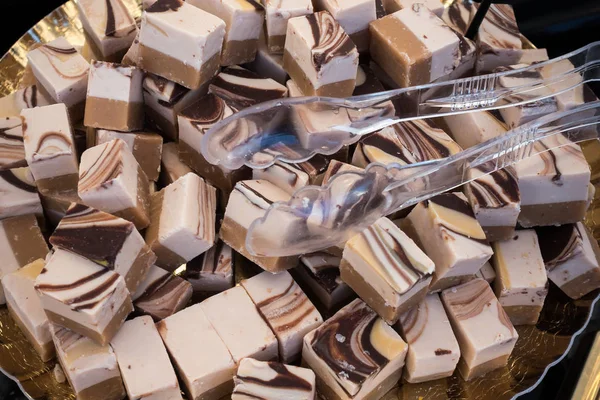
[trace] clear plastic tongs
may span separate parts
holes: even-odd
[[[538,101],[573,90],[588,82],[600,80],[600,41],[558,58],[522,69],[345,99],[312,98],[294,98],[266,103],[246,109],[222,121],[209,130],[203,140],[203,153],[209,162],[234,170],[244,165],[254,168],[264,168],[279,160],[287,162],[302,162],[317,154],[333,154],[343,146],[355,142],[362,136],[401,121],[435,117],[482,110],[509,107]],[[513,164],[525,158],[553,149],[547,146],[534,146],[536,142],[561,133],[574,143],[599,137],[596,124],[600,123],[600,100],[551,114],[513,129],[506,134],[444,159],[405,166],[372,164],[363,172],[347,172],[336,175],[325,187],[309,186],[299,189],[288,202],[274,203],[263,217],[252,224],[245,239],[248,251],[261,256],[284,256],[308,253],[338,245],[379,218],[469,182],[469,168],[482,168],[488,173]]]

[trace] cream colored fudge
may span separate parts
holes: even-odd
[[[359,52],[368,51],[370,42],[369,27],[370,22],[377,19],[376,10],[376,0],[352,0],[348,1],[328,0],[315,0],[315,7],[320,11],[324,10],[329,12],[334,18],[339,23],[355,44]]]
[[[0,280],[5,276],[38,259],[44,259],[49,251],[45,240],[38,225],[36,217],[31,214],[3,219],[0,219],[0,254],[2,254],[2,261],[0,264]],[[1,285],[0,288],[0,304],[5,304],[5,298]]]
[[[36,80],[38,89],[45,91],[56,103],[64,103],[69,110],[69,116],[74,121],[78,121],[83,117],[88,79],[90,65],[64,37],[60,37],[50,42],[42,45],[27,54],[28,63],[31,67]]]
[[[551,89],[555,92],[563,91],[562,93],[558,93],[553,97],[558,105],[559,110],[569,110],[577,106],[597,99],[594,93],[588,86],[578,84],[582,81],[582,77],[578,74],[573,74],[567,79],[563,79],[553,83]],[[540,73],[542,78],[546,79],[566,73],[575,67],[569,60],[565,59],[558,62],[551,63],[541,68]]]
[[[288,23],[284,54],[284,66],[291,77],[305,95],[315,95],[329,97],[351,97],[355,87],[358,64],[358,52],[355,45],[339,23],[327,12],[319,12],[305,16],[293,18]]]
[[[509,129],[505,120],[496,109],[495,111],[482,111],[460,114],[444,117],[443,118],[445,124],[448,128],[449,132],[457,143],[465,149],[484,142],[506,133]]]
[[[494,4],[490,8],[480,26],[477,37],[477,42],[478,52],[477,57],[476,72],[480,74],[487,73],[493,71],[496,67],[506,65],[513,65],[519,62],[522,52],[522,45],[521,36],[512,6],[508,4]]]
[[[399,228],[387,218],[381,218],[357,235],[350,238],[345,246],[340,266],[341,278],[374,310],[390,325],[396,323],[400,315],[422,302],[428,292],[435,266],[432,260]]]
[[[202,297],[207,297],[222,292],[235,286],[234,275],[234,270],[236,255],[230,246],[226,245],[222,240],[218,239],[213,247],[212,247],[205,253],[187,263],[185,272],[183,276],[192,286],[195,293]]]
[[[108,343],[120,327],[127,316],[133,309],[130,296],[123,278],[115,272],[105,268],[83,257],[62,249],[55,249],[52,255],[47,258],[46,266],[35,282],[35,286],[40,296],[43,306],[50,321],[88,337],[100,344]]]
[[[327,399],[356,400],[380,398],[399,382],[408,347],[401,337],[361,300],[357,299],[342,309],[318,328],[304,337],[303,362],[316,373],[317,392]]]
[[[336,174],[346,172],[359,172],[363,170],[363,169],[350,164],[349,164],[335,160],[332,160],[329,165],[323,177],[322,185],[326,185],[330,179],[334,177]]]
[[[600,253],[597,242],[581,222],[574,224],[546,227],[536,229],[542,256],[544,261],[548,277],[556,285],[567,295],[574,299],[578,299],[596,289],[600,286],[600,270],[598,258]]]
[[[455,369],[460,357],[460,348],[439,295],[434,293],[427,295],[422,302],[402,315],[397,325],[402,334],[403,339],[408,343],[408,349],[404,377],[408,383],[419,383],[451,376]]]
[[[239,285],[233,288],[209,298],[200,304],[205,315],[227,347],[234,361],[237,365],[243,358],[250,357],[261,361],[278,360],[278,343],[276,337],[261,315],[244,288]]]
[[[515,170],[511,167],[507,167],[501,170],[488,174],[493,166],[485,164],[477,168],[471,168],[468,172],[469,178],[475,179],[464,186],[464,191],[473,209],[474,215],[486,234],[486,238],[491,242],[512,239],[520,211],[520,193]]]
[[[429,291],[438,291],[464,282],[473,279],[473,275],[489,260],[493,253],[489,245],[484,232],[475,217],[471,207],[462,193],[446,193],[418,204],[407,217],[403,226],[408,226],[405,230],[416,242],[421,244],[425,252],[435,264],[435,271]]]
[[[133,41],[137,34],[137,27],[135,21],[122,0],[108,0],[104,1],[88,0],[82,0],[77,3],[80,19],[84,29],[87,34],[101,53],[104,60],[116,61],[121,59],[127,50],[132,45]]]
[[[16,168],[5,170],[0,170],[0,219],[21,215],[34,214],[41,219],[43,218],[43,211],[42,206],[35,181],[29,167]]]
[[[160,173],[158,182],[163,187],[167,186],[186,174],[194,171],[179,159],[179,147],[177,143],[169,142],[171,143],[164,143],[162,147],[161,162]]]
[[[49,327],[50,323],[34,287],[36,279],[44,267],[44,261],[39,259],[3,277],[2,281],[2,285],[6,298],[8,309],[11,315],[28,340],[44,362],[51,360],[55,356],[55,351]]]
[[[241,285],[246,291],[276,336],[279,344],[279,352],[280,360],[284,363],[293,363],[299,359],[302,351],[302,339],[309,332],[317,328],[324,321],[317,310],[287,271],[274,274],[266,271],[249,279],[241,281]]]
[[[222,225],[219,234],[223,241],[235,250],[265,270],[273,273],[296,267],[297,257],[268,257],[254,256],[247,251],[245,244],[247,230],[255,220],[262,217],[273,202],[289,200],[290,194],[269,182],[262,180],[239,181],[235,186],[229,198]]]
[[[444,10],[444,5],[441,0],[383,0],[384,7],[387,14],[391,14],[402,9],[412,7],[413,4],[418,3],[422,3],[429,9],[437,16],[441,18]]]
[[[99,145],[117,139],[124,140],[129,149],[145,174],[150,181],[157,181],[161,170],[161,160],[163,144],[163,140],[161,136],[155,133],[149,132],[137,132],[127,133],[102,129],[95,130],[95,145]]]
[[[143,12],[139,40],[139,53],[138,64],[140,68],[180,84],[191,89],[196,89],[209,80],[216,74],[219,68],[221,51],[225,34],[225,23],[217,17],[181,0],[159,0]]]
[[[283,85],[285,85],[288,78],[288,74],[283,65],[283,58],[282,54],[277,54],[271,53],[267,44],[267,40],[264,34],[264,30],[262,30],[258,43],[258,47],[254,61],[245,65],[245,67],[252,71],[265,77],[270,78]],[[281,42],[281,48],[280,52],[282,53],[284,42]],[[284,35],[287,28],[287,20],[284,29]],[[282,35],[284,39],[286,37]]]
[[[578,222],[582,220],[588,207],[588,186],[590,182],[590,168],[583,154],[579,145],[571,142],[561,134],[557,134],[538,142],[534,143],[534,150],[539,152],[557,146],[562,146],[519,161],[515,166],[521,197],[521,212],[519,216],[519,224],[524,227],[552,225],[559,225]]]
[[[295,400],[312,400],[316,399],[316,380],[314,372],[310,369],[304,368],[272,362],[264,362],[255,360],[250,358],[242,359],[234,379],[235,387],[231,399],[234,400],[242,400],[250,398],[256,398],[268,400],[284,399]]]
[[[518,334],[494,293],[487,282],[479,278],[453,288],[445,290],[441,296],[444,305],[460,347],[461,358],[458,364],[458,368],[464,380],[468,381],[483,375],[491,371],[505,366],[518,338]]]
[[[138,68],[103,62],[93,61],[90,69],[86,102],[84,124],[88,127],[100,128],[130,132],[141,129],[144,123],[144,110],[142,90],[143,71]]]
[[[423,4],[418,3],[375,21],[370,24],[371,40],[370,52],[373,59],[401,88],[429,83],[450,74],[460,63],[460,40],[457,34]]]
[[[137,229],[146,228],[150,222],[150,205],[148,179],[124,141],[117,139],[88,149],[82,156],[79,174],[78,194],[86,205],[128,220],[134,223]]]
[[[50,238],[50,243],[56,248],[60,248],[75,253],[117,273],[122,276],[130,293],[134,293],[145,277],[150,267],[157,258],[144,241],[143,237],[135,228],[134,224],[126,220],[84,205],[73,203],[67,211]]]
[[[50,324],[50,331],[59,361],[66,377],[78,400],[93,400],[97,399],[120,400],[124,398],[126,394],[114,351],[108,344],[100,345],[86,337],[55,324]]]
[[[224,21],[226,25],[226,31],[221,54],[221,65],[225,66],[243,64],[254,60],[261,31],[263,28],[265,17],[264,8],[255,0],[188,0],[189,3],[201,9],[218,17]]]
[[[189,173],[152,196],[151,207],[151,222],[146,232],[146,241],[157,256],[156,265],[172,271],[206,251],[214,245],[215,235],[216,190],[196,174]]]
[[[266,23],[266,30],[268,51],[273,54],[282,54],[284,50],[288,25],[288,21],[292,18],[308,15],[313,13],[313,5],[311,0],[261,0],[265,9]]]
[[[193,290],[191,284],[180,277],[174,275],[170,272],[156,266],[151,266],[145,279],[139,286],[136,292],[132,294],[133,303],[137,312],[150,316],[156,321],[162,320],[178,312],[187,306],[192,296]]]
[[[185,391],[191,399],[217,399],[230,394],[233,388],[233,377],[235,373],[236,365],[227,347],[204,313],[201,305],[196,304],[165,319],[157,324],[158,331],[167,349],[175,367],[185,387]],[[202,345],[190,345],[195,343]]]
[[[0,118],[7,117],[12,117],[19,116],[23,109],[39,107],[49,105],[54,103],[54,101],[51,97],[39,90],[36,85],[31,85],[16,91],[4,97],[0,97]]]
[[[74,189],[77,184],[78,163],[74,143],[72,130],[66,108],[64,104],[57,104],[48,106],[22,110],[21,115],[23,122],[23,135],[27,162],[35,179],[38,188],[56,191],[66,191]]]
[[[548,279],[535,230],[518,230],[513,237],[506,240],[493,243],[494,255],[491,260],[495,268],[496,276],[494,284],[496,295],[513,325],[536,325],[548,291]]]
[[[180,389],[175,372],[164,345],[152,319],[146,315],[125,322],[117,334],[110,343],[116,355],[118,364],[129,399],[153,398],[158,399],[172,400],[181,399]]]

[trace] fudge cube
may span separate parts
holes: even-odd
[[[344,31],[348,34],[356,46],[359,52],[368,51],[370,42],[369,27],[370,22],[377,19],[376,10],[376,0],[358,0],[348,1],[326,0],[316,0],[315,6],[319,11],[324,10],[328,11],[342,27]]]
[[[454,115],[443,117],[444,123],[448,128],[449,132],[457,143],[465,149],[487,141],[504,134],[509,130],[508,126],[501,113],[497,110],[491,111],[481,111]]]
[[[209,298],[200,304],[202,310],[207,318],[227,347],[236,365],[244,358],[249,357],[263,361],[278,360],[278,346],[277,339],[261,315],[244,288],[239,285],[226,291]]]
[[[544,261],[548,277],[556,285],[567,295],[573,299],[578,299],[600,287],[600,273],[599,260],[600,250],[597,242],[581,222],[574,224],[546,227],[536,229],[542,256]]]
[[[359,172],[363,170],[363,169],[350,164],[349,164],[335,160],[332,160],[329,165],[323,177],[322,186],[326,185],[332,177],[339,173],[348,172]]]
[[[321,155],[316,155],[310,159],[301,163],[294,164],[277,161],[271,166],[264,169],[253,169],[253,179],[269,181],[292,195],[296,190],[308,185],[320,185],[329,164],[329,159]]]
[[[138,68],[103,62],[93,61],[90,69],[85,111],[84,124],[88,127],[102,128],[123,131],[132,131],[142,129],[144,122],[144,108],[142,92],[142,86],[143,72]]]
[[[478,52],[477,56],[476,73],[481,74],[487,73],[492,71],[497,67],[507,65],[513,65],[518,63],[522,54],[522,42],[520,33],[512,6],[508,4],[494,4],[487,13],[480,26],[477,37],[477,44]]]
[[[181,265],[203,253],[214,245],[215,236],[216,190],[196,174],[189,173],[179,179],[175,182],[152,196],[151,222],[146,232],[146,241],[157,256],[156,265],[169,270],[173,271]]]
[[[316,398],[316,380],[314,372],[310,369],[304,368],[272,362],[265,362],[259,361],[249,358],[245,358],[241,362],[234,378],[235,387],[231,399],[234,400],[243,400],[249,398],[259,398],[267,400],[285,399],[296,400],[312,400]],[[279,384],[279,382],[285,382],[285,384]]]
[[[125,66],[138,66],[139,54],[139,31],[138,31],[132,44],[127,51],[121,60],[121,64]]]
[[[267,181],[261,180],[248,180],[237,183],[230,195],[219,235],[227,245],[265,270],[273,273],[292,268],[297,264],[297,257],[269,257],[255,256],[249,253],[245,246],[246,234],[251,224],[257,219],[263,217],[267,210],[274,201],[288,201],[291,195]]]
[[[374,310],[390,325],[394,324],[403,313],[422,302],[428,292],[435,266],[432,260],[403,232],[391,221],[386,217],[378,219],[375,223],[358,234],[349,239],[345,246],[340,266],[341,278]]]
[[[561,134],[557,134],[535,143],[533,152],[543,152],[527,158],[515,164],[521,198],[521,210],[518,221],[522,227],[559,225],[578,222],[582,220],[588,207],[588,186],[590,182],[590,168],[583,154],[579,145],[571,142]]]
[[[69,115],[73,121],[78,121],[83,117],[85,105],[88,76],[90,65],[72,45],[62,36],[50,42],[42,45],[27,53],[28,64],[31,68],[36,80],[38,89],[43,91],[57,103],[63,103],[69,110]]]
[[[273,54],[281,54],[284,52],[288,23],[291,18],[299,17],[313,13],[313,5],[311,0],[262,0],[266,15],[266,28],[268,51]]]
[[[204,313],[200,304],[196,304],[165,319],[157,324],[158,331],[167,349],[175,367],[184,385],[189,398],[196,399],[213,398],[217,399],[230,394],[233,388],[233,383],[232,379],[235,372],[236,365],[227,347]],[[202,345],[189,345],[195,342]]]
[[[201,9],[218,17],[224,21],[226,25],[226,31],[221,54],[221,65],[225,66],[248,63],[254,60],[261,31],[263,29],[264,17],[264,8],[255,0],[188,0],[189,3]]]
[[[162,399],[180,399],[181,395],[177,378],[164,345],[152,319],[146,315],[126,321],[110,343],[116,355],[118,364],[129,399],[151,398]]]
[[[562,93],[557,93],[553,98],[556,102],[559,110],[570,110],[575,107],[582,104],[597,100],[597,98],[592,90],[586,85],[580,84],[583,79],[579,74],[574,74],[562,79],[558,82],[553,82],[551,89],[554,93],[562,91]],[[554,62],[544,66],[539,71],[542,78],[549,79],[554,76],[559,76],[568,73],[575,66],[567,59],[558,62]],[[545,60],[548,59],[546,54]]]
[[[283,66],[283,57],[282,55],[285,38],[285,32],[287,28],[287,19],[284,27],[282,24],[279,28],[283,29],[282,40],[279,49],[279,54],[275,54],[271,52],[267,44],[267,40],[264,34],[264,30],[261,30],[261,34],[259,38],[257,50],[254,61],[245,65],[245,67],[254,72],[274,80],[283,85],[285,85],[289,75]],[[278,18],[286,18],[282,15],[277,15]],[[312,3],[308,0],[308,4],[312,7]],[[269,4],[274,4],[275,2],[270,1]],[[278,1],[277,5],[283,3]]]
[[[69,208],[50,238],[50,243],[55,247],[75,253],[117,273],[122,276],[130,293],[134,293],[145,277],[150,267],[157,258],[144,241],[132,222],[126,220],[84,205],[73,203]]]
[[[117,139],[87,149],[82,156],[79,175],[78,193],[84,204],[125,219],[134,223],[137,229],[145,229],[149,224],[150,203],[149,194],[148,179],[123,139]]]
[[[45,268],[35,281],[35,286],[40,296],[43,306],[50,321],[88,337],[102,345],[107,344],[112,338],[120,327],[127,316],[133,309],[130,296],[122,277],[116,273],[76,254],[57,248],[48,259]]]
[[[161,162],[160,173],[158,183],[163,187],[167,186],[188,173],[193,172],[187,165],[180,160],[179,155],[179,147],[177,143],[169,142],[171,143],[164,143],[162,147]]]
[[[82,0],[77,3],[80,19],[85,31],[102,55],[103,59],[113,61],[120,60],[132,44],[137,34],[137,28],[135,20],[126,7],[122,0],[109,0],[105,1],[87,0]]]
[[[490,371],[505,366],[518,338],[517,332],[488,283],[482,279],[478,278],[453,288],[443,291],[441,297],[460,347],[461,358],[458,364],[458,369],[464,380],[468,381],[485,374]]]
[[[24,144],[22,125],[22,121],[20,117],[5,117],[0,120],[0,171],[15,168],[27,167],[27,163]]]
[[[51,97],[39,90],[35,84],[30,86],[27,86],[8,95],[0,98],[0,117],[4,118],[7,117],[13,117],[18,116],[23,109],[39,107],[49,105],[54,103],[54,101]]]
[[[4,276],[13,272],[24,266],[29,264],[38,259],[44,259],[48,252],[48,247],[38,225],[35,215],[29,214],[0,220],[0,254],[2,254],[2,261],[0,264],[0,280]],[[0,304],[4,304],[5,300],[4,293],[0,285]]]
[[[95,145],[106,143],[112,140],[119,139],[124,140],[129,149],[145,174],[150,181],[157,181],[160,173],[163,142],[162,137],[156,133],[146,132],[142,132],[126,133],[102,129],[98,129],[95,133]]]
[[[418,3],[422,3],[435,14],[442,19],[444,8],[444,4],[439,0],[383,0],[383,5],[387,14],[391,14],[400,10],[406,8],[412,7],[413,4]]]
[[[460,357],[460,348],[442,303],[438,294],[428,294],[421,303],[402,315],[397,325],[398,329],[402,332],[402,336],[409,346],[406,358],[406,366],[404,372],[404,377],[408,383],[419,383],[451,376],[455,369]]]
[[[116,356],[109,344],[101,345],[86,337],[55,324],[50,324],[50,331],[56,350],[59,362],[70,385],[78,399],[83,400],[105,399],[110,400],[120,400],[125,397],[126,393],[118,366]]]
[[[299,265],[290,271],[295,279],[314,302],[323,306],[327,315],[331,315],[350,302],[356,295],[349,286],[341,280],[339,266],[342,258],[325,252],[319,252],[301,256]]]
[[[435,197],[418,204],[410,213],[404,221],[403,229],[412,239],[421,244],[422,248],[435,264],[435,271],[429,291],[438,291],[472,279],[474,274],[489,260],[493,253],[484,233],[464,195],[460,193],[447,193]]]
[[[50,323],[34,287],[36,278],[44,268],[44,261],[39,259],[3,277],[2,284],[9,312],[30,343],[44,362],[51,360],[55,356],[55,351],[49,327]]]
[[[300,358],[302,347],[302,340],[305,335],[319,326],[324,321],[317,310],[286,270],[275,275],[266,271],[249,279],[241,281],[241,285],[246,291],[278,339],[280,360],[284,363],[292,363]]]
[[[41,191],[40,190],[39,195],[44,212],[51,227],[56,227],[65,215],[72,203],[82,203],[82,202],[77,193],[77,189],[65,192]]]
[[[231,288],[235,285],[234,278],[234,267],[236,255],[230,246],[226,245],[222,240],[218,239],[213,247],[203,254],[191,261],[187,263],[184,278],[192,285],[194,293],[206,297],[219,293]]]
[[[303,362],[313,370],[317,377],[317,391],[327,398],[362,400],[380,398],[398,383],[401,376],[408,346],[397,333],[360,299],[356,299],[325,322],[321,326],[304,337]]]
[[[520,204],[520,193],[515,171],[513,167],[509,167],[490,173],[493,167],[490,163],[476,168],[470,168],[468,172],[469,178],[475,179],[464,186],[464,191],[473,209],[474,215],[484,231],[489,242],[507,240],[513,237],[519,214],[521,209]]]
[[[371,43],[370,52],[373,59],[399,87],[407,87],[425,84],[446,76],[454,70],[460,61],[460,40],[456,33],[422,3],[417,3],[370,23]]]
[[[23,122],[23,134],[26,158],[38,188],[56,191],[65,191],[74,189],[77,185],[77,179],[78,163],[74,143],[73,135],[65,104],[56,104],[48,106],[22,110],[21,115]]]
[[[139,53],[138,64],[140,68],[180,84],[190,89],[196,89],[209,80],[217,73],[220,63],[220,57],[226,25],[221,19],[198,8],[182,0],[159,0],[143,12],[139,40]]]
[[[177,141],[179,137],[177,115],[185,108],[197,100],[208,91],[208,84],[201,85],[198,89],[191,90],[157,75],[147,73],[143,81],[143,92],[145,111],[146,116],[160,128],[166,138]]]
[[[156,321],[162,320],[178,312],[187,306],[191,298],[193,292],[191,284],[180,277],[174,275],[170,272],[156,266],[151,266],[149,271],[145,279],[139,286],[136,292],[132,294],[133,303],[137,312],[151,317]]]
[[[284,67],[303,93],[308,96],[314,95],[328,97],[347,97],[351,96],[355,88],[358,65],[358,52],[353,42],[333,16],[327,12],[319,12],[317,13],[291,19],[288,23],[284,54]]]
[[[536,325],[548,291],[548,279],[535,230],[518,230],[511,239],[493,243],[494,255],[492,259],[496,274],[494,285],[496,295],[513,325]]]

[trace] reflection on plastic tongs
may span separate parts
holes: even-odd
[[[265,168],[278,159],[287,162],[303,162],[318,153],[328,155],[335,153],[343,146],[355,142],[363,135],[376,131],[400,121],[426,118],[487,109],[495,109],[536,102],[570,90],[584,83],[600,79],[600,41],[558,58],[524,68],[451,81],[395,90],[345,99],[311,97],[291,98],[268,102],[245,109],[214,125],[203,138],[202,153],[210,163],[235,170],[245,165],[254,168]]]
[[[487,174],[523,159],[570,143],[599,138],[596,124],[600,124],[600,101],[595,101],[569,110],[548,115],[523,125],[501,136],[444,159],[406,166],[370,164],[364,172],[346,172],[336,175],[324,187],[308,186],[297,191],[289,202],[274,203],[264,217],[253,222],[246,237],[246,247],[252,253],[263,256],[284,256],[309,253],[344,243],[350,236],[365,228],[381,217],[462,185],[472,180],[469,169],[474,167]]]

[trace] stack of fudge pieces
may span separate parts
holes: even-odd
[[[558,135],[538,146],[563,146],[491,174],[486,164],[469,172],[474,180],[458,192],[446,193],[379,220],[345,243],[316,253],[287,257],[257,257],[244,245],[248,228],[276,201],[286,201],[304,185],[327,185],[337,174],[364,170],[371,162],[406,165],[448,157],[542,115],[589,101],[593,95],[585,86],[527,106],[395,124],[329,156],[318,156],[297,165],[279,162],[264,170],[231,170],[210,164],[201,153],[202,136],[215,124],[241,110],[269,100],[308,95],[348,97],[494,71],[501,72],[548,59],[544,50],[524,50],[511,6],[493,4],[474,42],[463,36],[478,5],[459,1],[446,8],[438,0],[147,0],[138,25],[121,0],[79,0],[80,19],[96,59],[87,59],[62,36],[27,54],[36,83],[0,100],[0,250],[6,259],[0,265],[0,299],[44,362],[57,358],[78,399],[169,398],[210,399],[316,399],[378,399],[400,382],[419,383],[459,374],[468,381],[505,366],[519,336],[514,326],[537,324],[550,281],[575,300],[600,287],[599,247],[581,222],[593,194],[590,171],[579,146]],[[306,109],[289,116],[305,128],[307,144],[332,122],[360,118],[358,114]],[[540,71],[537,80],[569,68],[565,65]],[[392,114],[397,104],[385,103],[380,111]],[[243,125],[235,134],[243,138]]]

